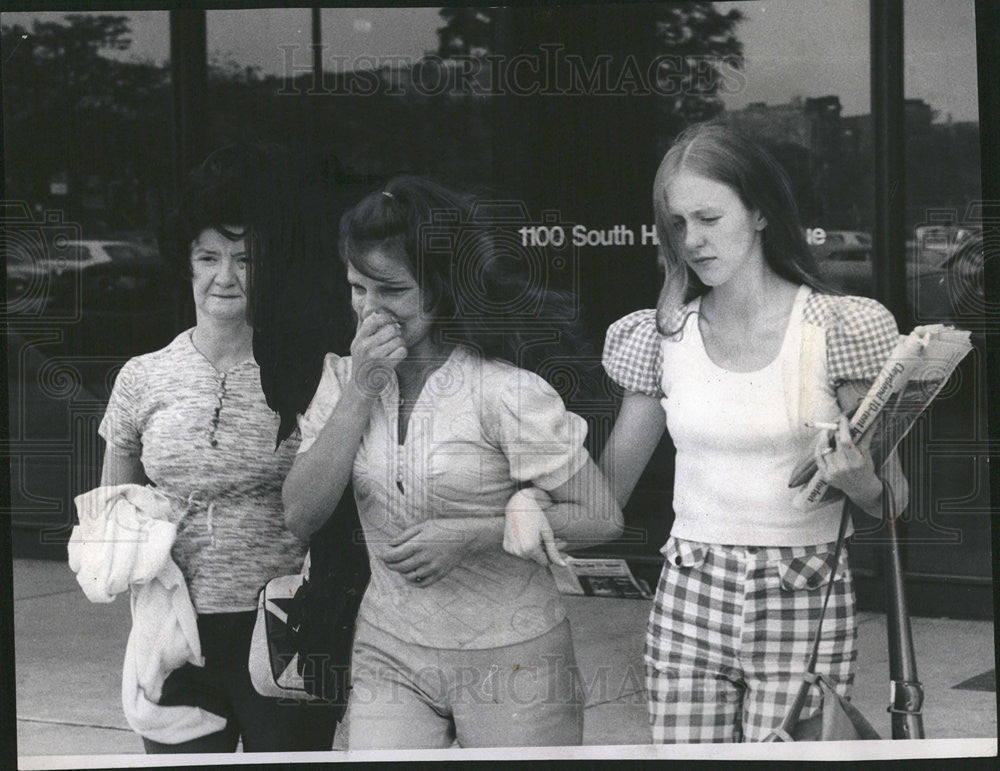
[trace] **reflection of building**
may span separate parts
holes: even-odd
[[[728,117],[734,124],[765,141],[774,144],[790,143],[799,145],[826,159],[838,153],[840,149],[841,123],[841,103],[836,94],[814,98],[794,97],[789,103],[780,105],[768,105],[762,102],[751,103],[742,110],[728,113]]]
[[[769,105],[762,102],[751,103],[741,110],[728,112],[727,117],[736,125],[767,142],[776,144],[787,143],[797,144],[824,158],[834,157],[842,151],[850,153],[865,153],[871,150],[872,123],[870,115],[841,116],[841,105],[838,95],[829,95],[815,98],[793,97],[787,104]],[[930,131],[936,112],[923,99],[905,99],[905,112],[906,127],[908,135],[925,134]]]

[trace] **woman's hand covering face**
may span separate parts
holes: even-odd
[[[402,338],[399,325],[384,313],[373,313],[360,322],[354,339],[351,345],[352,368],[354,380],[362,392],[373,397],[377,396],[386,385],[389,373],[407,356],[407,349]]]

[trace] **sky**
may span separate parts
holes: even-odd
[[[744,46],[746,89],[723,97],[728,109],[739,109],[751,102],[785,103],[794,96],[813,97],[835,94],[841,98],[844,116],[869,113],[868,0],[757,0],[716,3],[721,11],[737,7],[746,17],[736,30]],[[954,120],[977,120],[974,0],[905,0],[906,96],[925,99],[944,118],[950,113]],[[208,11],[208,42],[210,59],[258,68],[264,74],[280,74],[286,58],[278,44],[299,46],[293,60],[296,66],[309,66],[310,10],[305,8]],[[436,48],[436,29],[443,24],[437,7],[420,8],[327,8],[322,11],[323,41],[332,53],[352,59],[372,54],[416,58]],[[131,12],[133,44],[125,56],[164,62],[168,57],[168,15],[166,11]],[[40,13],[3,13],[0,18],[5,23],[29,21]],[[49,13],[49,18],[60,19],[62,13]]]

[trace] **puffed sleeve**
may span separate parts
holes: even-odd
[[[339,400],[345,383],[350,376],[350,358],[329,353],[324,357],[323,371],[315,393],[305,413],[299,416],[298,425],[302,440],[296,453],[302,453],[309,449],[328,420]]]
[[[873,299],[849,296],[833,298],[825,326],[826,330],[827,366],[829,383],[835,389],[846,381],[861,380],[873,380],[897,344],[900,336],[894,317],[885,307]]]
[[[612,380],[627,391],[642,393],[659,398],[664,397],[660,386],[662,363],[662,338],[656,327],[656,309],[646,309],[633,312],[613,323],[607,331],[602,360],[603,366]]]
[[[130,455],[140,456],[142,447],[140,422],[138,417],[140,410],[140,402],[144,386],[143,365],[136,359],[130,359],[121,369],[115,381],[103,419],[98,428],[98,433],[110,447],[114,447]]]
[[[505,369],[504,376],[495,379],[491,385],[492,397],[488,401],[492,414],[486,419],[492,434],[509,462],[511,478],[522,483],[531,483],[542,489],[551,490],[565,483],[584,466],[589,456],[583,444],[588,431],[586,421],[578,415],[567,410],[561,398],[546,381],[532,372],[511,367]]]

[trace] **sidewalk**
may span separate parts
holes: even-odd
[[[129,729],[122,714],[120,696],[121,668],[130,622],[127,597],[105,606],[88,603],[65,562],[17,559],[13,564],[14,577],[18,756],[142,753],[141,740]],[[566,597],[586,696],[584,743],[592,745],[648,744],[651,738],[647,724],[641,653],[649,601]],[[927,738],[997,737],[993,622],[914,617],[912,621],[918,670],[925,692],[924,726]],[[884,738],[891,735],[887,706],[889,690],[885,616],[864,612],[860,622],[859,669],[852,700]]]

